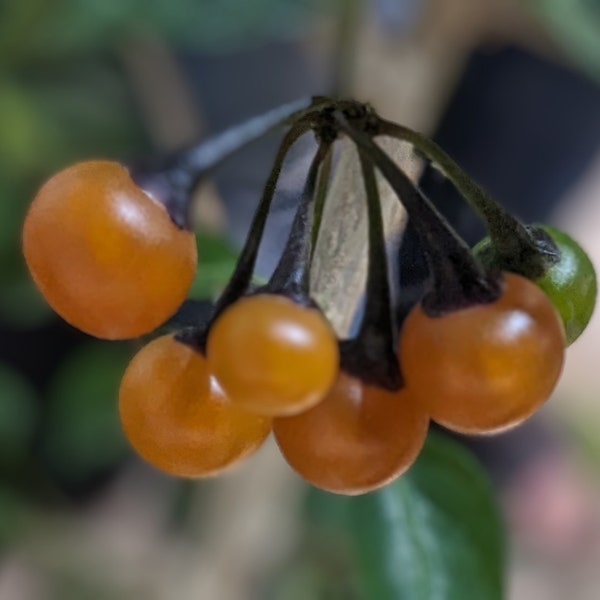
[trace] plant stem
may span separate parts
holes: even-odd
[[[438,145],[434,141],[419,133],[406,127],[383,119],[379,119],[379,133],[409,142],[430,160],[438,165],[444,174],[485,222],[489,234],[496,251],[500,257],[517,257],[526,254],[539,257],[539,267],[543,268],[543,257],[539,254],[535,241],[526,227],[492,198]]]
[[[182,332],[176,336],[178,340],[183,342],[204,353],[207,333],[211,323],[231,304],[237,300],[248,290],[252,277],[260,244],[280,173],[286,156],[293,144],[311,128],[310,120],[305,118],[296,122],[286,134],[280,145],[257,207],[243,248],[240,254],[234,271],[226,287],[217,301],[209,323],[196,329]]]
[[[335,117],[341,128],[376,166],[394,190],[405,207],[417,232],[421,238],[426,252],[432,278],[433,289],[423,300],[423,307],[432,316],[437,315],[476,303],[488,302],[496,299],[500,293],[498,284],[473,257],[469,248],[464,241],[460,238],[434,206],[397,165],[375,144],[371,138],[353,127],[340,112],[336,112]]]
[[[333,153],[331,146],[324,158],[320,169],[315,193],[314,208],[314,220],[312,233],[311,252],[311,262],[314,255],[314,251],[316,247],[322,220],[327,193],[331,169]]]
[[[172,219],[179,227],[190,229],[189,208],[192,191],[206,174],[224,160],[250,143],[262,137],[277,127],[299,121],[313,113],[323,106],[331,104],[330,100],[324,97],[303,98],[286,104],[250,119],[196,145],[178,152],[164,159],[157,164],[131,168],[131,176],[138,185],[159,201],[164,204]]]
[[[250,143],[262,137],[274,129],[282,125],[294,123],[299,120],[308,112],[314,111],[316,106],[327,101],[323,99],[303,98],[271,110],[261,115],[252,118],[241,124],[224,131],[210,140],[193,148],[183,151],[178,160],[182,169],[194,174],[193,181],[197,182],[207,171],[213,168],[223,160]]]
[[[355,338],[341,342],[341,365],[346,371],[359,377],[367,383],[379,385],[391,390],[400,389],[401,379],[397,356],[397,327],[391,302],[387,256],[380,199],[373,165],[360,150],[359,155],[365,188],[368,217],[368,271],[365,295],[365,307],[359,330]]]
[[[309,276],[314,216],[314,203],[320,167],[330,151],[332,141],[321,141],[311,164],[287,242],[280,259],[268,283],[264,289],[271,293],[282,293],[291,297],[297,302],[306,302],[309,290]]]
[[[269,176],[265,185],[261,199],[255,212],[245,244],[241,252],[233,274],[228,284],[217,303],[213,320],[228,306],[246,292],[251,282],[260,244],[280,173],[286,156],[292,145],[304,134],[310,129],[310,124],[304,120],[295,124],[288,132],[282,141],[276,156]]]

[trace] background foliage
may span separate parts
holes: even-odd
[[[130,452],[120,431],[115,404],[119,378],[134,347],[128,344],[116,345],[84,338],[54,316],[34,288],[24,267],[20,247],[20,228],[29,200],[43,179],[68,163],[91,157],[131,158],[151,153],[149,136],[137,105],[122,54],[135,39],[159,37],[183,53],[215,53],[301,34],[316,16],[331,15],[336,3],[312,0],[200,1],[190,0],[123,0],[115,3],[102,0],[23,0],[0,3],[0,316],[0,551],[7,553],[34,529],[50,526],[56,513],[85,502],[121,469]],[[475,460],[460,445],[434,432],[414,468],[407,475],[380,492],[357,498],[341,498],[312,490],[306,497],[303,538],[289,566],[272,581],[270,597],[285,600],[311,598],[445,600],[499,600],[504,596],[505,544],[493,489]],[[236,252],[221,237],[203,231],[197,235],[202,269],[191,290],[194,298],[210,297],[221,287],[231,271]],[[94,586],[84,574],[56,568],[53,598],[84,597]],[[596,65],[595,37],[587,35],[588,43],[571,44],[586,64]],[[581,1],[561,28],[570,40],[569,22],[580,32]],[[537,4],[553,19],[560,12],[557,1]],[[119,598],[108,581],[106,589],[89,598]],[[177,506],[185,513],[185,493],[180,494]]]

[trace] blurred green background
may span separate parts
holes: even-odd
[[[20,249],[20,229],[29,201],[44,178],[70,163],[95,156],[129,160],[162,150],[140,100],[128,58],[134,49],[156,40],[174,55],[216,57],[263,46],[274,41],[320,41],[326,48],[316,58],[334,55],[335,24],[344,0],[212,0],[0,0],[0,597],[15,600],[90,600],[218,598],[333,599],[441,598],[489,600],[502,597],[504,545],[492,489],[472,458],[449,440],[433,437],[411,475],[382,493],[355,502],[313,492],[305,501],[297,481],[284,480],[301,499],[302,526],[292,525],[272,507],[274,520],[282,528],[263,538],[263,544],[283,549],[280,559],[269,558],[255,571],[240,563],[228,566],[248,577],[245,597],[227,589],[227,545],[220,547],[222,571],[208,557],[218,517],[206,518],[225,496],[217,486],[180,484],[140,466],[132,456],[119,427],[116,405],[118,382],[136,343],[111,343],[89,339],[58,319],[35,290],[25,268]],[[540,17],[581,67],[600,79],[599,10],[595,3],[539,0],[534,18]],[[225,283],[236,255],[221,234],[207,231],[198,234],[202,269],[192,291],[194,298],[210,297]],[[367,3],[364,14],[391,20],[404,41],[427,24],[427,17],[441,3],[391,0]],[[209,588],[193,579],[214,577],[223,587]],[[256,508],[251,519],[269,521]],[[114,533],[109,542],[100,535],[103,528]],[[128,555],[134,556],[126,569],[120,562]],[[299,503],[282,492],[281,502]],[[468,581],[455,575],[470,572]]]

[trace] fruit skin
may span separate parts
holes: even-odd
[[[362,494],[384,486],[406,471],[418,456],[427,435],[429,419],[405,390],[391,391],[364,383],[358,378],[341,371],[331,389],[323,401],[311,409],[296,416],[274,419],[273,430],[281,451],[288,462],[304,479],[317,487],[331,492],[348,495]]]
[[[590,320],[594,310],[597,294],[597,280],[594,266],[585,252],[578,243],[565,233],[553,227],[546,225],[536,225],[548,233],[561,252],[561,259],[555,264],[550,266],[546,272],[539,278],[535,279],[535,283],[544,291],[553,303],[561,316],[565,329],[567,346],[572,344],[585,329]],[[500,263],[494,253],[490,238],[486,237],[474,247],[473,252],[486,266],[503,269],[507,267]]]
[[[298,304],[283,295],[260,293],[242,298],[224,310],[211,327],[207,337],[206,354],[210,368],[229,398],[243,408],[261,414],[276,416],[296,414],[313,406],[322,400],[334,381],[339,367],[339,350],[336,336],[323,314],[317,309]]]
[[[119,339],[136,337],[155,329],[171,316],[185,299],[196,270],[197,252],[193,233],[179,228],[173,223],[164,207],[136,186],[125,168],[117,163],[108,161],[89,161],[76,164],[58,173],[44,184],[30,206],[23,228],[23,249],[25,258],[33,279],[47,301],[58,314],[75,327],[98,338]]]
[[[429,317],[418,304],[411,311],[404,322],[400,337],[399,352],[401,369],[409,393],[415,396],[432,419],[450,429],[461,433],[482,434],[496,433],[514,427],[535,412],[551,394],[560,375],[564,358],[564,330],[558,314],[547,297],[532,281],[511,273],[504,273],[502,294],[496,301],[449,312],[439,317]]]
[[[186,477],[204,477],[217,474],[240,461],[256,450],[268,436],[272,425],[270,419],[245,412],[229,402],[210,373],[205,358],[190,347],[174,339],[173,335],[165,335],[155,339],[138,352],[127,367],[121,383],[119,395],[119,412],[124,431],[133,448],[149,463],[169,474]]]

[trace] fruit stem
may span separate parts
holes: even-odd
[[[310,166],[287,242],[279,261],[267,285],[262,289],[270,293],[281,293],[300,303],[307,303],[309,291],[309,276],[313,229],[314,217],[314,204],[320,168],[330,151],[333,140],[320,140],[319,146]]]
[[[407,211],[423,243],[432,277],[432,290],[423,298],[422,305],[425,311],[431,316],[439,316],[449,311],[475,304],[490,302],[496,299],[500,293],[499,280],[484,270],[481,264],[476,261],[466,243],[462,240],[430,201],[413,183],[408,177],[381,149],[371,138],[352,126],[346,119],[342,113],[337,111],[335,117],[341,129],[353,140],[368,159],[373,162],[394,190]]]
[[[177,339],[204,354],[208,330],[210,326],[225,309],[246,293],[251,283],[260,244],[280,173],[287,154],[294,143],[311,128],[311,123],[306,117],[295,123],[286,134],[281,142],[276,155],[268,178],[265,184],[262,195],[257,207],[243,248],[239,256],[233,273],[226,287],[217,301],[208,323],[183,331],[176,335]]]
[[[311,264],[318,238],[321,225],[328,187],[331,170],[332,160],[333,154],[330,146],[329,150],[323,160],[319,173],[315,194],[313,223],[311,247]]]
[[[277,153],[270,173],[264,188],[262,196],[256,210],[243,248],[238,259],[234,272],[216,304],[213,320],[228,306],[237,300],[247,291],[252,279],[259,248],[279,176],[286,156],[292,145],[310,129],[310,123],[303,119],[294,124],[282,141]]]
[[[554,243],[554,248],[549,248],[547,239],[543,250],[539,245],[533,232],[507,211],[488,194],[437,144],[427,137],[407,127],[379,118],[379,134],[396,138],[410,143],[428,159],[434,163],[452,183],[459,192],[484,221],[495,252],[501,263],[515,263],[520,265],[522,274],[534,279],[542,275],[550,265],[555,263],[560,250]]]
[[[322,107],[331,104],[331,100],[325,97],[301,98],[276,108],[232,127],[215,136],[160,160],[158,164],[152,164],[131,168],[130,173],[136,184],[164,205],[174,223],[180,228],[192,229],[190,221],[190,200],[193,190],[206,175],[226,158],[280,126],[299,122]]]
[[[347,372],[358,377],[366,383],[378,385],[390,390],[398,390],[401,385],[401,378],[397,356],[397,326],[392,306],[385,238],[379,193],[373,165],[360,150],[359,155],[366,195],[368,219],[368,271],[366,287],[364,311],[358,333],[353,339],[340,341],[341,366]]]

